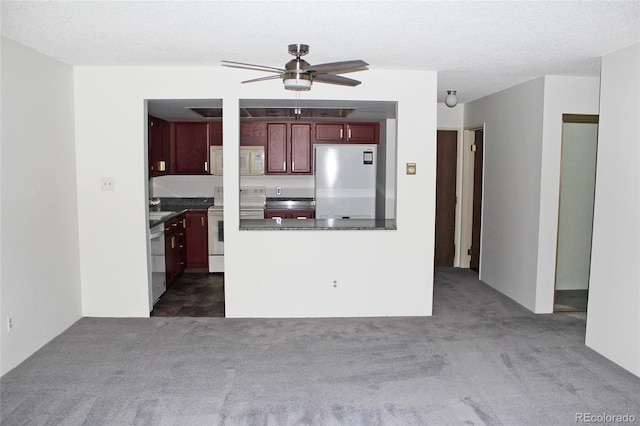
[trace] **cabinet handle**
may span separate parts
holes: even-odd
[[[208,162],[204,162],[204,170],[208,172]]]
[[[164,160],[158,162],[158,171],[165,171],[166,169],[166,164]]]
[[[171,238],[171,248],[174,249],[175,247],[175,238],[173,235]]]
[[[296,162],[292,161],[292,171],[293,171],[297,170],[295,168],[295,163]]]
[[[343,137],[343,134],[344,132],[342,127],[340,130],[340,139],[344,138]]]
[[[186,219],[182,219],[182,225],[185,229],[186,227]]]
[[[351,132],[351,128],[349,128],[348,131],[348,139],[350,140],[352,136]]]
[[[283,162],[283,170],[286,171],[287,170],[286,166],[286,162]]]
[[[204,217],[201,217],[201,224],[203,228],[204,226]]]

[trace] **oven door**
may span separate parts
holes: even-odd
[[[223,216],[224,212],[222,207],[212,207],[208,209],[208,238],[209,272],[224,272],[224,225]]]

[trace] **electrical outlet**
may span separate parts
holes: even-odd
[[[279,186],[277,186],[276,189],[276,195],[281,195],[282,193],[282,188]]]
[[[101,180],[101,190],[104,191],[113,191],[114,189],[114,178],[112,177],[102,177]]]
[[[8,332],[11,332],[13,328],[13,320],[11,316],[8,316],[7,319],[7,326]]]

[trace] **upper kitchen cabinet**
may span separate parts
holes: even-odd
[[[209,122],[209,144],[212,146],[223,146],[223,141],[222,122]]]
[[[261,146],[266,147],[267,143],[267,121],[241,121],[240,126],[240,146]]]
[[[313,153],[311,136],[312,130],[312,123],[298,123],[283,122],[281,123],[267,123],[267,140],[266,153],[267,167],[266,174],[312,174],[313,170],[312,165],[312,157]]]
[[[148,120],[148,155],[149,177],[161,176],[168,173],[170,147],[169,128],[169,123],[161,119],[149,115]]]
[[[172,153],[172,174],[209,174],[209,164],[210,128],[209,123],[205,122],[170,122]]]
[[[380,142],[380,124],[377,122],[363,122],[359,123],[315,123],[315,130],[314,141],[321,143],[359,143],[376,144]]]

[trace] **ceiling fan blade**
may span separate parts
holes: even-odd
[[[254,70],[272,72],[284,72],[284,69],[266,66],[253,64],[244,63],[231,61],[222,60],[221,62],[223,66],[230,67],[245,69],[249,69]]]
[[[240,83],[249,83],[262,81],[276,79],[280,79],[283,77],[279,74],[277,75],[275,75],[258,78],[243,81]]]
[[[362,83],[360,81],[344,77],[331,74],[321,74],[313,77],[313,81],[316,82],[332,84],[353,87]]]
[[[326,74],[324,73],[333,74],[344,73],[365,70],[370,65],[366,62],[361,60],[352,60],[350,61],[345,61],[312,65],[306,68],[307,71],[311,71],[317,74]]]

